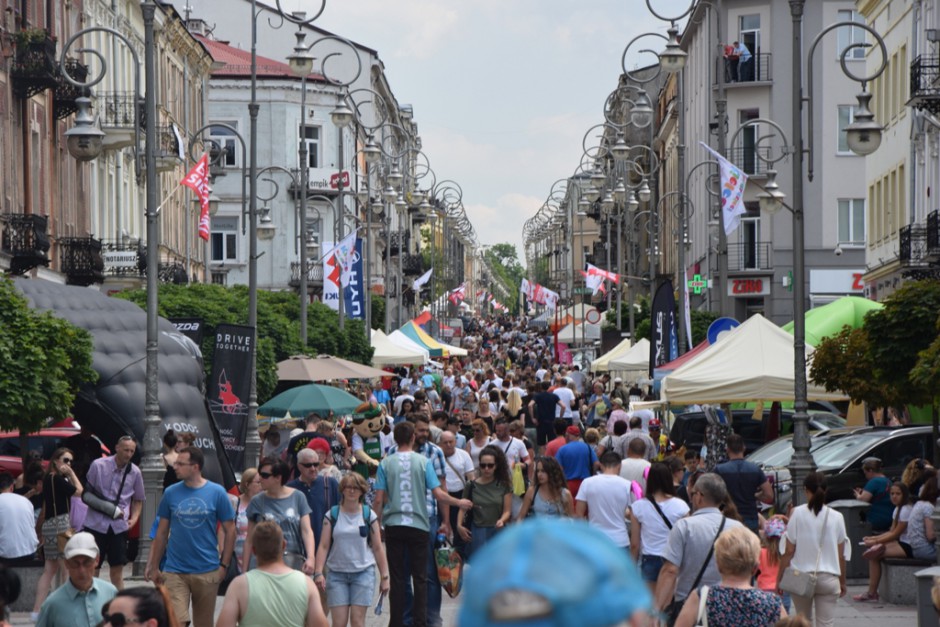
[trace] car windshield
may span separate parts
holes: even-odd
[[[819,413],[810,414],[810,419],[817,425],[826,428],[841,428],[846,426],[846,419],[829,413],[821,412]]]
[[[762,447],[749,456],[748,460],[765,468],[777,468],[789,466],[793,454],[792,443],[792,437],[784,437],[773,441]],[[840,435],[827,432],[811,433],[811,452],[831,441]]]
[[[814,451],[813,456],[818,468],[823,469],[841,468],[847,465],[849,461],[853,459],[876,443],[884,438],[885,434],[882,430],[863,433],[858,433],[835,439]]]

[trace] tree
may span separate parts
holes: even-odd
[[[99,375],[92,367],[93,342],[90,333],[48,312],[41,312],[31,309],[26,298],[20,294],[11,280],[0,277],[0,430],[19,430],[22,436],[40,429],[49,423],[67,418],[79,390],[96,382]],[[26,455],[27,447],[22,445],[21,449]]]
[[[889,406],[889,391],[873,377],[874,367],[870,351],[868,332],[863,328],[853,329],[847,326],[838,334],[824,339],[815,350],[810,373],[810,379],[830,391],[845,391],[854,403],[866,402],[877,407]]]
[[[508,242],[491,245],[485,252],[486,259],[497,278],[508,288],[509,292],[504,303],[511,311],[516,310],[518,302],[520,285],[525,272],[518,259],[516,247]]]
[[[365,335],[362,321],[347,319],[343,332],[339,330],[337,313],[321,303],[311,303],[308,309],[308,339],[306,348],[301,345],[299,330],[300,305],[298,295],[290,291],[276,292],[258,290],[257,393],[261,403],[269,398],[277,384],[276,363],[296,354],[330,354],[366,364],[371,361],[373,349]],[[201,347],[207,373],[211,372],[215,340],[215,329],[220,323],[247,325],[248,291],[245,286],[226,287],[208,284],[174,285],[161,283],[159,290],[159,315],[166,317],[195,317],[204,319],[206,333]],[[118,296],[145,307],[146,293],[142,290],[121,292]]]

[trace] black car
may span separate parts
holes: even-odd
[[[770,430],[770,409],[764,410],[762,420],[754,420],[752,409],[732,410],[732,430],[742,436],[745,441],[746,454],[750,454],[777,437],[792,434],[793,430],[792,411],[787,410],[781,411],[781,424],[780,433],[774,435]],[[675,449],[684,446],[690,450],[700,450],[705,441],[705,432],[707,421],[703,411],[678,414],[669,432],[669,438]],[[810,414],[809,429],[813,431],[822,431],[845,426],[845,419],[829,413],[818,412]]]

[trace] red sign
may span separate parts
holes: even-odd
[[[731,279],[729,282],[729,294],[733,296],[741,296],[764,295],[769,294],[770,280],[763,278],[752,278],[748,279]]]
[[[332,189],[339,189],[340,177],[342,177],[341,183],[343,188],[348,188],[350,185],[350,177],[348,171],[344,171],[341,173],[335,173],[330,176],[329,184]]]

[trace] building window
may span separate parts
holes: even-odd
[[[307,154],[308,168],[319,168],[320,127],[314,126],[302,125],[300,129],[300,139],[306,142]]]
[[[846,27],[837,28],[837,52],[840,57],[846,48],[854,44],[866,43],[866,31],[858,27]],[[838,22],[844,22],[848,21],[855,22],[864,22],[857,10],[838,10]],[[859,60],[864,59],[865,53],[865,48],[861,47],[854,47],[846,54],[846,59],[850,60],[855,59]]]
[[[226,285],[226,280],[227,272],[211,272],[211,283],[217,285]]]
[[[838,240],[840,244],[852,246],[863,246],[866,240],[865,219],[865,201],[862,197],[854,199],[838,199]]]
[[[857,107],[854,105],[840,105],[838,108],[838,132],[837,153],[850,155],[854,154],[849,148],[847,140],[847,134],[846,130],[848,126],[854,122],[854,117]]]
[[[231,129],[221,126],[211,126],[208,131],[208,136],[211,141],[216,143],[220,148],[225,150],[225,154],[224,158],[220,163],[225,167],[240,167],[241,155],[241,146]],[[225,121],[221,122],[217,121],[217,123],[223,123],[237,129],[237,122],[231,121]]]
[[[238,217],[213,217],[211,220],[211,232],[210,236],[211,248],[211,262],[223,263],[230,261],[237,261],[238,257],[237,252]]]

